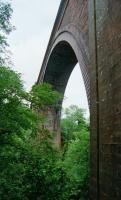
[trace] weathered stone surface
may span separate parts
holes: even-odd
[[[90,199],[95,200],[116,200],[121,199],[121,88],[121,12],[121,0],[62,0],[52,33],[45,56],[38,80],[38,83],[47,82],[53,85],[55,89],[63,94],[65,90],[68,80],[73,69],[77,62],[79,62],[84,80],[86,90],[90,108],[91,134],[90,142],[91,140],[91,167],[90,190]],[[52,112],[51,128],[55,131],[59,130],[56,139],[57,143],[60,144],[60,133],[59,128],[60,110],[56,110]]]

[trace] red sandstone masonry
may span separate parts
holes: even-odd
[[[57,91],[64,93],[68,79],[76,63],[79,62],[83,77],[90,107],[91,135],[91,163],[90,198],[92,200],[121,200],[121,0],[62,0],[60,7],[50,39],[40,73],[37,83],[46,82],[52,84]],[[56,110],[52,114],[53,130],[58,132],[56,136],[55,141],[59,144],[61,139],[60,136],[60,129],[59,124],[61,108]],[[56,131],[55,129],[55,123],[56,124]]]

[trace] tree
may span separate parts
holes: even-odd
[[[70,107],[65,109],[64,112],[63,116],[61,120],[61,126],[62,138],[63,144],[68,144],[69,141],[73,139],[74,139],[75,135],[74,137],[74,132],[82,132],[83,130],[87,130],[88,132],[89,128],[89,124],[87,120],[85,119],[84,115],[85,111],[77,106],[75,105],[71,105]]]
[[[51,141],[52,135],[48,130],[44,130],[39,124],[43,122],[39,116],[30,107],[31,100],[35,109],[44,108],[46,109],[51,106],[57,105],[61,96],[57,92],[53,91],[51,86],[47,84],[37,85],[33,87],[30,93],[28,93],[24,90],[23,83],[20,78],[20,75],[9,68],[1,67],[0,72],[1,79],[0,84],[0,144],[1,142],[0,149],[0,196],[2,196],[2,200],[7,200],[20,199],[27,200],[32,199],[34,200],[39,199],[48,200],[54,199],[62,200],[75,199],[88,199],[88,188],[89,166],[89,135],[88,130],[89,126],[84,117],[82,110],[75,106],[74,106],[66,110],[67,115],[62,121],[62,129],[64,134],[64,155],[54,149],[53,149]],[[72,135],[69,139],[66,136]]]
[[[3,66],[9,58],[7,48],[9,45],[8,46],[6,35],[8,35],[13,29],[13,28],[10,22],[11,17],[12,13],[12,9],[10,3],[5,2],[1,0],[0,1],[0,66]]]
[[[21,131],[34,128],[37,118],[35,114],[35,113],[30,110],[29,105],[27,101],[29,98],[29,94],[26,92],[25,91],[23,87],[23,84],[20,78],[20,74],[19,74],[15,72],[9,68],[4,67],[0,67],[0,117],[1,115],[0,122],[0,134],[5,134],[16,133],[20,134],[22,132]]]
[[[44,109],[44,110],[54,106],[55,107],[59,106],[58,102],[62,99],[62,95],[53,89],[52,85],[51,85],[47,83],[44,83],[39,85],[36,84],[33,86],[31,92],[30,91],[31,99],[32,107],[36,108],[34,109],[38,109],[38,108],[42,110]]]
[[[0,185],[0,197],[2,197],[2,200],[6,200],[23,199],[23,200],[30,199],[36,200],[37,199],[55,199],[58,197],[60,188],[59,182],[59,178],[60,170],[57,163],[57,157],[60,155],[53,149],[51,141],[52,139],[52,134],[47,130],[42,129],[41,123],[43,123],[42,118],[30,108],[31,100],[34,106],[33,108],[37,109],[52,106],[58,101],[60,96],[57,92],[53,91],[51,86],[49,84],[37,85],[33,87],[30,93],[28,93],[24,90],[23,83],[20,78],[20,75],[9,68],[1,67],[0,70],[0,75],[1,79],[0,84],[0,142]]]
[[[88,134],[84,129],[82,133],[76,133],[75,139],[74,139],[70,142],[69,142],[67,151],[65,153],[63,163],[63,170],[65,175],[64,180],[65,178],[65,188],[66,188],[65,192],[68,197],[68,198],[66,196],[66,199],[83,199],[85,200],[89,199],[89,132]]]
[[[74,199],[85,200],[89,199],[89,124],[84,117],[84,111],[76,106],[72,106],[65,110],[65,115],[61,122],[62,132],[63,141],[64,147],[64,153],[62,165],[63,173],[63,186],[64,184],[63,190],[63,194],[62,199],[67,200]]]
[[[8,199],[9,200],[39,200],[37,199],[46,200],[52,199],[54,200],[58,199],[60,188],[60,184],[59,180],[60,176],[60,171],[58,167],[57,161],[59,158],[59,154],[52,147],[46,136],[46,139],[40,140],[35,135],[33,136],[29,133],[25,132],[22,136],[14,135],[16,134],[7,136],[7,143],[0,146],[0,164],[1,162],[0,169],[0,197],[4,200]]]

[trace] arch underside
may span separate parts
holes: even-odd
[[[41,74],[43,74],[41,81],[42,82],[50,83],[54,88],[56,90],[62,94],[64,95],[65,90],[70,76],[76,64],[79,62],[80,67],[83,77],[86,90],[87,93],[88,103],[90,103],[90,82],[88,64],[89,66],[89,59],[87,51],[88,51],[88,48],[85,47],[84,42],[78,41],[77,41],[73,35],[67,32],[60,34],[59,32],[58,36],[59,35],[56,39],[51,50],[47,60],[44,65]],[[80,43],[80,46],[77,44]],[[85,49],[87,50],[86,52]]]
[[[59,92],[63,94],[64,94],[65,88],[67,84],[68,80],[73,69],[77,62],[78,62],[74,52],[73,50],[67,42],[63,41],[56,46],[51,55],[48,63],[43,82],[47,82],[54,86],[54,90],[55,89]]]

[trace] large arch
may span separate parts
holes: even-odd
[[[59,32],[54,42],[46,63],[42,72],[41,73],[42,77],[41,78],[41,82],[45,82],[51,84],[55,90],[56,90],[64,96],[65,90],[70,76],[77,62],[79,62],[80,67],[83,77],[87,95],[88,103],[89,105],[90,103],[90,80],[88,68],[89,64],[89,59],[88,52],[85,51],[86,49],[83,39],[81,42],[81,46],[77,38],[71,32],[67,31],[62,31],[61,33]],[[61,108],[62,102],[60,102],[60,109],[53,110],[49,111],[50,124],[48,119],[48,125],[47,125],[49,129],[57,133],[55,137],[55,142],[58,147],[61,143],[60,126]]]
[[[85,49],[84,43],[82,41],[81,48],[78,44],[78,43],[77,39],[73,35],[73,33],[64,31],[66,32],[59,33],[59,35],[56,39],[54,43],[49,56],[48,57],[48,61],[47,61],[45,69],[43,73],[43,80],[41,79],[44,83],[45,82],[52,84],[56,90],[63,94],[64,94],[67,83],[71,73],[75,65],[76,65],[78,61],[79,63],[84,80],[86,90],[88,99],[88,104],[90,101],[90,81],[88,69],[89,61],[89,57]]]
[[[68,79],[75,65],[78,60],[84,80],[86,90],[90,109],[91,137],[90,141],[91,145],[91,169],[90,192],[90,199],[95,200],[112,200],[121,198],[121,154],[120,156],[121,148],[121,80],[121,4],[120,0],[115,1],[113,0],[62,0],[50,39],[42,66],[37,83],[48,82],[52,84],[57,91],[64,93]],[[48,114],[52,118],[50,127],[58,133],[56,139],[59,144],[59,126],[60,110],[55,110]]]
[[[64,96],[65,91],[70,75],[78,61],[83,77],[87,95],[88,103],[89,106],[90,104],[90,87],[89,66],[89,54],[88,49],[87,49],[83,39],[78,37],[75,37],[72,32],[65,28],[65,30],[61,30],[56,36],[49,54],[45,64],[40,74],[41,78],[39,76],[39,80],[41,80],[41,82],[45,82],[51,84],[55,90],[56,90]],[[56,137],[55,138],[55,144],[59,146],[61,141],[60,130],[60,126],[61,106],[62,102],[60,102],[60,109],[52,110],[49,112],[50,124],[48,119],[48,125],[47,125],[50,130],[52,130],[57,133]],[[79,32],[77,28],[71,24],[70,27],[74,29],[77,34],[79,36]]]

